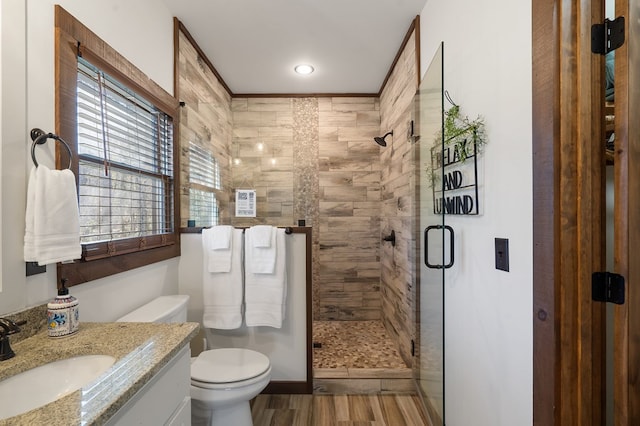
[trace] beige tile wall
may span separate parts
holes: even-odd
[[[383,236],[394,230],[396,235],[396,244],[395,248],[388,243],[383,243],[381,249],[381,270],[382,320],[391,337],[398,342],[401,356],[411,366],[411,342],[415,334],[415,302],[414,273],[415,258],[414,249],[416,242],[413,229],[413,198],[414,188],[412,180],[414,167],[412,153],[413,145],[408,142],[407,133],[412,114],[413,100],[418,87],[414,32],[401,55],[380,98],[381,124],[381,132],[394,131],[393,142],[382,150],[381,161],[382,165],[381,184],[381,232]]]
[[[233,188],[256,189],[258,200],[257,218],[233,218],[233,225],[244,226],[260,223],[282,226],[293,226],[301,219],[314,228],[314,319],[380,319],[379,266],[379,239],[380,181],[379,148],[372,140],[379,132],[379,104],[376,98],[337,98],[236,98],[232,100],[233,118]]]
[[[232,218],[232,224],[236,226],[251,226],[257,224],[267,224],[275,226],[294,226],[294,206],[293,179],[294,175],[293,154],[294,139],[293,124],[293,100],[289,98],[233,98],[232,103],[233,125],[232,151],[233,163],[232,185],[230,193],[233,216],[235,205],[233,199],[236,189],[255,189],[257,197],[257,218]]]
[[[316,296],[319,300],[315,318],[321,320],[363,320],[380,319],[381,313],[380,284],[380,233],[379,226],[380,204],[380,148],[372,139],[380,134],[380,111],[378,98],[334,98],[319,98],[319,131],[320,135],[319,170],[320,196],[319,200],[320,222],[319,241],[320,245],[318,289]]]
[[[188,161],[184,161],[189,140],[210,145],[219,156],[222,167],[223,190],[220,197],[222,222],[240,226],[259,224],[290,226],[302,219],[313,228],[314,262],[314,318],[318,320],[355,320],[382,319],[391,336],[399,342],[402,356],[407,360],[413,331],[413,262],[411,156],[406,133],[411,114],[412,101],[417,85],[414,42],[410,39],[381,97],[243,98],[231,98],[182,34],[180,40],[180,99],[186,103],[181,115],[182,169],[182,226],[188,218]],[[256,189],[258,198],[258,218],[234,218],[234,190],[239,189]],[[394,130],[394,137],[386,148],[380,148],[372,139],[389,131]],[[379,240],[391,230],[395,229],[398,242],[395,248]]]
[[[178,94],[179,100],[185,103],[180,112],[180,138],[181,226],[185,227],[189,218],[189,143],[194,142],[200,146],[209,150],[217,157],[221,168],[221,176],[222,190],[218,197],[220,208],[221,223],[229,223],[230,217],[227,191],[231,183],[230,153],[232,128],[231,97],[221,84],[184,34],[180,31],[179,44]]]

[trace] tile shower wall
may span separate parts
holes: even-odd
[[[380,210],[380,149],[372,140],[379,134],[380,122],[379,103],[376,98],[322,98],[234,98],[232,102],[233,118],[233,189],[256,189],[258,203],[257,218],[234,218],[232,223],[237,226],[250,226],[254,224],[268,224],[280,226],[296,225],[300,219],[313,228],[314,259],[313,264],[314,290],[314,319],[324,320],[339,319],[367,320],[380,318],[379,214]]]
[[[219,203],[221,223],[230,223],[228,188],[231,182],[230,153],[232,125],[231,97],[217,79],[206,63],[185,35],[180,31],[179,38],[178,99],[185,103],[180,112],[180,138],[181,226],[185,227],[189,218],[189,191],[191,187],[189,180],[189,144],[194,143],[214,154],[220,166],[221,184],[222,189],[216,196]],[[200,226],[211,224],[195,224]]]
[[[398,342],[400,353],[407,364],[411,366],[411,341],[415,334],[414,317],[415,302],[414,273],[415,258],[414,247],[417,242],[414,238],[413,223],[413,169],[412,144],[408,142],[407,133],[412,115],[413,99],[418,87],[414,31],[402,53],[380,97],[381,123],[381,132],[394,131],[393,142],[383,149],[381,157],[382,168],[381,181],[381,232],[384,237],[394,230],[396,235],[396,246],[392,247],[388,242],[381,245],[381,274],[382,320],[391,337]]]
[[[232,224],[236,226],[249,226],[259,224],[267,224],[277,226],[294,226],[294,175],[293,152],[294,143],[293,102],[292,98],[234,98],[232,102],[233,124],[232,154],[233,160],[232,197],[234,189],[255,189],[257,198],[257,218],[233,218]],[[235,208],[233,198],[231,202]]]
[[[380,134],[380,111],[378,98],[334,98],[319,98],[319,128],[320,138],[319,167],[320,195],[319,199],[320,219],[319,279],[316,283],[318,304],[315,314],[317,320],[364,320],[379,319],[381,315],[380,282],[380,148],[372,139]]]
[[[218,194],[221,222],[238,226],[261,224],[292,226],[302,219],[313,228],[313,311],[315,320],[369,320],[382,318],[382,308],[392,310],[404,294],[396,289],[385,289],[386,301],[382,298],[380,285],[381,267],[381,211],[385,219],[383,230],[389,227],[389,219],[408,208],[408,190],[402,186],[404,167],[398,156],[404,155],[397,145],[381,149],[372,139],[391,128],[389,123],[402,122],[394,109],[403,104],[404,96],[398,101],[388,100],[403,92],[397,88],[403,84],[396,76],[390,80],[384,94],[388,116],[381,127],[381,101],[376,97],[231,98],[186,37],[180,33],[179,80],[179,98],[186,103],[181,112],[181,223],[184,227],[189,214],[188,153],[189,141],[212,148],[221,165],[222,189]],[[235,218],[234,189],[256,189],[258,202],[256,218]],[[410,266],[396,268],[391,265],[407,260],[397,258],[409,252],[407,242],[401,242],[411,233],[403,232],[400,245],[389,259],[383,258],[382,265],[387,281],[396,284],[396,273],[403,274]],[[395,319],[385,322],[395,340],[404,322]],[[405,317],[409,307],[397,307]],[[391,200],[397,193],[402,200]],[[388,184],[381,188],[381,178]]]

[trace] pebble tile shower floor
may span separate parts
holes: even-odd
[[[337,368],[369,368],[404,369],[408,367],[399,355],[398,351],[380,321],[313,321],[313,343],[320,343],[322,347],[313,349],[314,368],[318,369]]]

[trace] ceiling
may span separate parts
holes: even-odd
[[[378,93],[407,32],[416,15],[420,14],[427,0],[163,0],[169,9],[184,25],[234,94]],[[311,75],[303,76],[296,74],[292,68],[299,63],[310,63],[316,70]]]

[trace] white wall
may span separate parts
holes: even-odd
[[[506,426],[532,424],[532,148],[531,3],[508,0],[429,0],[421,13],[421,69],[424,73],[440,42],[444,40],[444,85],[463,113],[471,118],[481,115],[485,118],[488,140],[484,156],[484,191],[482,215],[478,217],[446,217],[444,221],[455,229],[459,249],[455,266],[447,272],[445,288],[445,401],[446,425]],[[494,237],[509,238],[510,272],[496,270],[494,264]]]
[[[102,1],[70,0],[2,0],[2,204],[2,292],[0,296],[0,314],[12,312],[44,302],[55,295],[56,281],[55,265],[48,265],[47,273],[26,278],[22,255],[27,177],[32,164],[28,151],[30,147],[29,130],[35,126],[49,132],[55,130],[54,114],[54,4],[59,4],[169,92],[173,94],[173,17],[161,2],[153,0],[106,0]],[[81,321],[99,321],[110,320],[158,295],[177,293],[177,258],[75,287],[70,291],[81,300]],[[53,144],[48,144],[48,150],[38,147],[38,161],[53,166]]]
[[[2,156],[1,178],[2,182],[2,292],[0,296],[0,313],[10,312],[25,306],[27,298],[22,257],[22,238],[24,234],[24,217],[26,193],[25,177],[26,109],[26,25],[25,4],[23,0],[5,0],[0,2],[0,7],[2,55],[0,63],[2,70],[2,138],[1,142]]]
[[[2,131],[3,111],[2,93],[3,93],[4,80],[2,78],[3,73],[2,71],[3,67],[2,66],[3,58],[2,54],[3,50],[2,45],[5,38],[5,34],[2,30],[3,26],[2,21],[2,6],[0,6],[0,171],[2,166],[2,143],[3,135]],[[2,241],[2,231],[1,227],[2,219],[2,201],[1,197],[2,191],[2,176],[0,172],[0,241]],[[2,244],[0,244],[0,293],[2,290],[2,281],[1,277],[2,265]]]
[[[306,234],[294,234],[286,236],[287,266],[287,286],[285,316],[282,327],[278,329],[267,327],[248,327],[243,324],[240,328],[233,330],[217,330],[209,329],[201,333],[201,337],[206,337],[208,341],[208,349],[228,347],[241,347],[258,351],[268,356],[272,364],[272,381],[306,381],[306,375],[307,333],[306,314]],[[201,234],[182,234],[182,254],[179,267],[180,294],[190,295],[187,320],[202,323],[204,310],[202,281],[203,259]],[[203,348],[195,346],[202,343],[196,340],[192,346],[192,356],[196,356]]]

